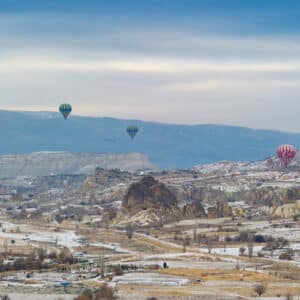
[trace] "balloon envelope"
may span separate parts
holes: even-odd
[[[296,154],[296,150],[295,150],[294,146],[286,144],[282,145],[280,145],[277,150],[277,155],[283,165],[286,166],[292,161]]]
[[[133,140],[134,138],[138,132],[139,130],[137,126],[133,125],[129,125],[127,128],[127,130],[126,130],[129,135]]]
[[[72,106],[71,105],[67,103],[64,103],[59,106],[59,110],[64,117],[64,119],[67,119],[72,110]]]

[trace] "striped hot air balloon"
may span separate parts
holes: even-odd
[[[67,119],[70,114],[72,110],[72,106],[71,105],[67,103],[64,103],[60,105],[59,108],[60,113],[62,114],[65,120]]]
[[[285,144],[281,145],[280,145],[277,150],[277,155],[281,162],[285,167],[292,161],[296,154],[296,151],[293,145]]]
[[[126,128],[128,129],[126,130],[129,135],[133,140],[134,138],[138,132],[139,130],[139,128],[135,125],[130,125]]]

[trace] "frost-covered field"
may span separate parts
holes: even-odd
[[[233,260],[225,261],[226,260],[218,261],[209,262],[211,261],[204,261],[182,260],[160,260],[138,261],[133,261],[129,263],[124,263],[130,265],[132,264],[145,267],[153,265],[158,265],[163,268],[163,264],[166,262],[169,268],[174,268],[195,269],[220,269],[227,270],[234,269],[237,263],[237,261],[232,259]],[[239,265],[240,267],[244,267],[244,263],[240,260]]]
[[[152,273],[129,273],[122,276],[117,276],[113,278],[113,283],[122,284],[138,284],[143,285],[174,286],[180,286],[185,285],[189,283],[188,279],[175,276],[164,275],[160,274]]]
[[[178,226],[184,226],[201,225],[213,225],[218,226],[216,225],[223,224],[227,219],[229,222],[230,218],[225,218],[211,219],[195,218],[197,219],[186,220],[182,220],[177,222],[173,222],[165,225],[164,227],[166,228],[170,228]]]
[[[238,256],[240,253],[239,249],[241,248],[239,247],[227,247],[225,248],[211,248],[211,254],[225,255]],[[254,249],[253,254],[255,255],[262,250],[263,246],[254,246],[253,251]],[[208,248],[201,248],[201,251],[208,253]],[[247,254],[247,246],[246,248],[245,246],[246,250],[245,254]]]
[[[300,228],[277,228],[275,229],[270,227],[265,229],[264,228],[261,232],[260,230],[260,234],[266,235],[270,235],[276,238],[281,237],[282,237],[290,241],[296,242],[300,241]]]
[[[107,243],[99,242],[89,243],[90,246],[102,248],[115,251],[115,252],[127,254],[134,253],[136,252],[130,251],[127,249],[125,249],[119,246],[121,245],[117,243]]]
[[[81,237],[77,235],[74,231],[68,230],[64,230],[60,232],[49,231],[45,230],[38,230],[38,228],[31,227],[27,225],[19,225],[5,222],[2,224],[2,228],[0,228],[0,238],[17,240],[15,241],[46,243],[55,244],[61,246],[70,247],[68,248],[76,247],[81,245],[80,241]]]

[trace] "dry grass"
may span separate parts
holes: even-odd
[[[167,287],[141,286],[143,285],[135,286],[131,285],[127,286],[123,285],[118,287],[118,289],[121,295],[129,295],[138,297],[142,296],[151,297],[156,297],[158,298],[166,296],[179,297],[189,296],[197,294],[198,295],[202,294],[203,295],[237,295],[247,297],[256,297],[253,288],[256,284],[249,282],[243,285],[239,285],[239,283],[234,284],[231,286],[225,286],[217,283],[213,286],[206,286],[202,284],[198,284],[181,287]],[[270,284],[265,285],[267,286],[267,290],[264,296],[269,297],[276,297],[279,295],[284,296],[288,294],[295,296],[300,295],[300,287],[285,287],[278,282],[278,286]]]
[[[191,295],[191,290],[186,287],[169,287],[163,286],[159,287],[151,286],[138,285],[140,286],[128,285],[120,285],[119,287],[118,285],[118,290],[121,295],[134,295],[139,299],[138,297],[143,296],[141,295],[148,297],[155,297],[174,296],[172,297],[179,296],[186,296]]]
[[[166,242],[163,242],[153,238],[149,238],[145,236],[141,235],[137,235],[136,237],[137,241],[142,243],[144,244],[151,245],[151,246],[156,248],[159,252],[166,252],[168,253],[173,252],[177,252],[182,249],[182,247],[173,245]]]
[[[145,253],[157,253],[168,252],[166,253],[175,252],[179,252],[181,248],[180,246],[174,246],[165,242],[160,241],[156,239],[139,234],[134,233],[133,238],[129,240],[125,232],[117,230],[110,229],[106,230],[102,229],[93,229],[95,230],[83,231],[79,233],[83,235],[89,240],[87,241],[93,242],[100,241],[104,243],[114,243],[119,244],[122,248],[140,252]]]
[[[223,231],[225,232],[219,231],[221,232],[217,231],[209,231],[211,232],[206,232],[205,235],[208,236],[216,236],[223,237],[230,236],[230,237],[235,235],[239,235],[238,234],[236,231],[229,232]]]
[[[256,282],[275,282],[290,281],[284,279],[273,276],[263,273],[258,273],[253,271],[231,270],[212,269],[212,270],[191,269],[187,268],[176,268],[172,269],[165,269],[157,271],[162,274],[181,276],[188,277],[192,279],[200,279],[206,281],[235,281]]]
[[[267,289],[265,294],[264,295],[264,296],[269,297],[277,297],[278,295],[283,296],[287,296],[285,295],[289,294],[293,296],[296,296],[300,295],[300,287],[284,287],[283,285],[279,286],[277,286],[267,285]],[[250,286],[239,286],[235,285],[234,287],[222,287],[222,291],[227,294],[237,294],[241,296],[250,297],[256,297],[256,295],[253,290],[253,288],[254,284]]]
[[[275,263],[271,266],[269,266],[265,269],[268,271],[272,274],[276,274],[276,276],[279,276],[283,278],[287,278],[295,280],[299,280],[300,278],[300,268],[296,266],[289,265],[288,263]]]
[[[6,252],[13,255],[18,255],[22,256],[24,255],[28,255],[33,252],[36,248],[29,244],[24,243],[20,244],[21,243],[12,244],[10,241],[14,239],[0,239],[0,254],[2,254]],[[4,240],[8,241],[7,242],[7,247],[4,246]]]

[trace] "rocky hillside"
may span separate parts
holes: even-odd
[[[273,156],[268,158],[264,160],[251,162],[239,161],[222,161],[215,163],[211,164],[195,165],[192,169],[202,174],[209,175],[241,173],[251,172],[251,171],[255,172],[262,171],[273,171],[277,170],[286,172],[287,171],[293,171],[297,170],[300,171],[300,153],[298,150],[295,157],[292,161],[287,167],[282,166],[281,162],[277,157]]]
[[[34,152],[36,153],[9,155],[0,155],[0,178],[4,178],[20,176],[42,176],[62,174],[93,174],[96,167],[101,167],[105,169],[109,169],[116,168],[131,171],[142,169],[154,169],[155,167],[148,159],[145,155],[137,153],[123,154],[102,154],[80,153],[56,152]]]
[[[276,207],[266,207],[265,210],[267,214],[268,215],[274,217],[285,218],[289,218],[293,216],[299,216],[300,214],[300,202],[299,200],[294,203],[291,203]]]
[[[177,201],[175,197],[167,187],[162,183],[156,180],[151,176],[144,176],[142,180],[136,183],[131,184],[122,202],[122,205],[131,215],[143,210],[154,209],[160,210],[163,209],[167,209],[172,210],[173,208],[177,208]]]
[[[163,183],[148,175],[144,177],[139,181],[131,184],[123,198],[121,205],[121,212],[114,221],[115,225],[122,226],[131,223],[137,226],[159,226],[165,223],[186,218],[207,217],[204,209],[199,201],[193,201],[180,205],[172,191]]]
[[[149,172],[150,176],[146,176],[141,180],[141,173],[132,173],[97,169],[94,175],[89,177],[86,183],[87,194],[93,194],[107,205],[112,206],[123,212],[115,222],[119,225],[130,221],[143,226],[160,222],[162,217],[171,216],[179,219],[201,217],[199,218],[231,217],[235,215],[250,217],[259,215],[286,216],[298,214],[298,206],[293,205],[300,199],[300,171],[297,157],[287,169],[280,166],[275,158],[270,158],[264,161],[250,163],[222,162],[212,165],[199,166],[191,170],[169,170]]]

